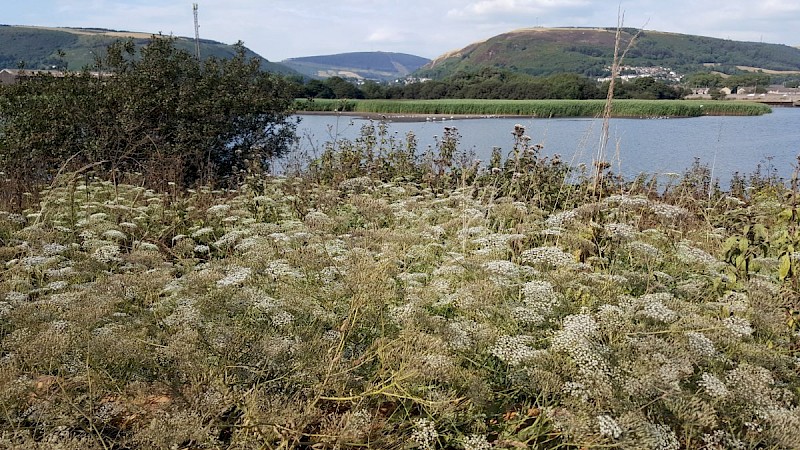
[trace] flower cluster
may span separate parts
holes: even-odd
[[[426,418],[420,418],[415,421],[413,425],[413,431],[409,439],[419,448],[425,450],[432,450],[435,446],[439,435],[436,429],[434,422]]]
[[[488,352],[494,356],[512,366],[520,365],[525,361],[536,356],[542,350],[536,350],[530,347],[533,340],[532,336],[526,336],[519,335],[515,336],[500,336]]]
[[[560,248],[551,246],[552,247],[537,247],[523,251],[521,255],[523,261],[533,265],[544,265],[556,267],[569,267],[575,263],[575,258],[561,250]]]
[[[226,276],[216,282],[217,286],[223,287],[228,286],[238,285],[242,283],[249,278],[252,272],[252,268],[235,266],[228,269]]]

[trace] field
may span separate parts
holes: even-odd
[[[409,100],[337,100],[315,99],[311,101],[305,100],[298,100],[296,107],[299,111],[338,112],[391,114],[440,115],[514,116],[551,117],[596,117],[601,115],[605,104],[605,100]],[[669,101],[657,100],[614,100],[612,115],[616,117],[650,118],[657,117],[696,117],[704,115],[761,115],[771,111],[767,105],[729,101],[704,101],[682,100]]]
[[[657,187],[647,177],[624,181],[605,171],[599,179],[541,156],[520,125],[513,130],[514,150],[481,168],[460,152],[456,132],[448,131],[431,154],[416,156],[413,139],[397,141],[376,124],[364,128],[358,140],[337,142],[303,171],[285,176],[251,178],[237,191],[200,189],[160,193],[132,184],[115,184],[83,174],[65,174],[43,193],[39,205],[22,213],[0,212],[0,447],[9,449],[414,448],[496,449],[534,448],[727,449],[800,447],[800,351],[798,283],[799,190],[760,174],[736,181],[730,192],[720,192],[700,165]]]

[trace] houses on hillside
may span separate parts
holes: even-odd
[[[48,75],[56,77],[64,77],[64,72],[56,70],[41,70],[19,69],[0,69],[0,84],[7,85],[16,83],[23,80],[32,78],[39,75]]]
[[[20,69],[0,69],[0,84],[5,85],[13,84],[33,78],[37,76],[51,76],[59,78],[63,78],[66,74],[66,72],[57,70],[42,70]],[[90,76],[98,78],[104,78],[112,76],[114,75],[109,72],[104,72],[93,71],[88,72]]]

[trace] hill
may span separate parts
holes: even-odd
[[[0,68],[18,68],[21,62],[29,69],[67,68],[73,70],[78,70],[94,64],[95,55],[102,56],[109,44],[119,39],[133,39],[137,45],[144,45],[153,35],[148,33],[110,30],[105,29],[69,28],[58,28],[0,25]],[[200,56],[213,56],[221,58],[230,58],[236,53],[233,46],[215,41],[202,39],[200,43]],[[281,73],[294,73],[290,68],[268,61],[257,54],[248,50],[248,56],[261,59],[263,70]],[[177,37],[176,47],[195,53],[195,43],[193,38]],[[58,55],[59,51],[63,52],[63,57]]]
[[[607,28],[533,28],[517,30],[499,35],[483,41],[473,43],[459,50],[447,53],[433,60],[417,73],[421,76],[443,78],[456,72],[473,70],[484,67],[503,68],[536,76],[560,73],[575,73],[591,76],[606,76],[613,57],[615,29]],[[737,65],[777,71],[800,71],[800,49],[785,45],[734,41],[708,37],[643,30],[623,62],[629,66],[659,66],[668,67],[680,73],[686,73],[703,70],[704,64],[714,64],[717,70],[734,72]],[[626,28],[623,33],[623,46],[627,44],[639,30]]]
[[[354,52],[348,53],[292,58],[282,61],[282,64],[310,77],[319,78],[325,78],[336,76],[347,78],[382,80],[392,80],[405,77],[431,61],[428,59],[409,54],[386,52]]]

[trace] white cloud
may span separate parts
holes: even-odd
[[[367,36],[366,41],[372,43],[390,43],[395,44],[405,42],[408,40],[408,34],[401,30],[385,28],[381,28],[373,31]]]
[[[563,10],[569,10],[579,7],[584,7],[591,3],[587,0],[565,0],[561,1],[555,0],[481,0],[483,1],[473,2],[461,8],[450,9],[447,13],[447,16],[453,18],[462,18],[478,20],[488,17],[493,17],[504,16],[508,19],[513,19],[514,16],[527,16]]]

